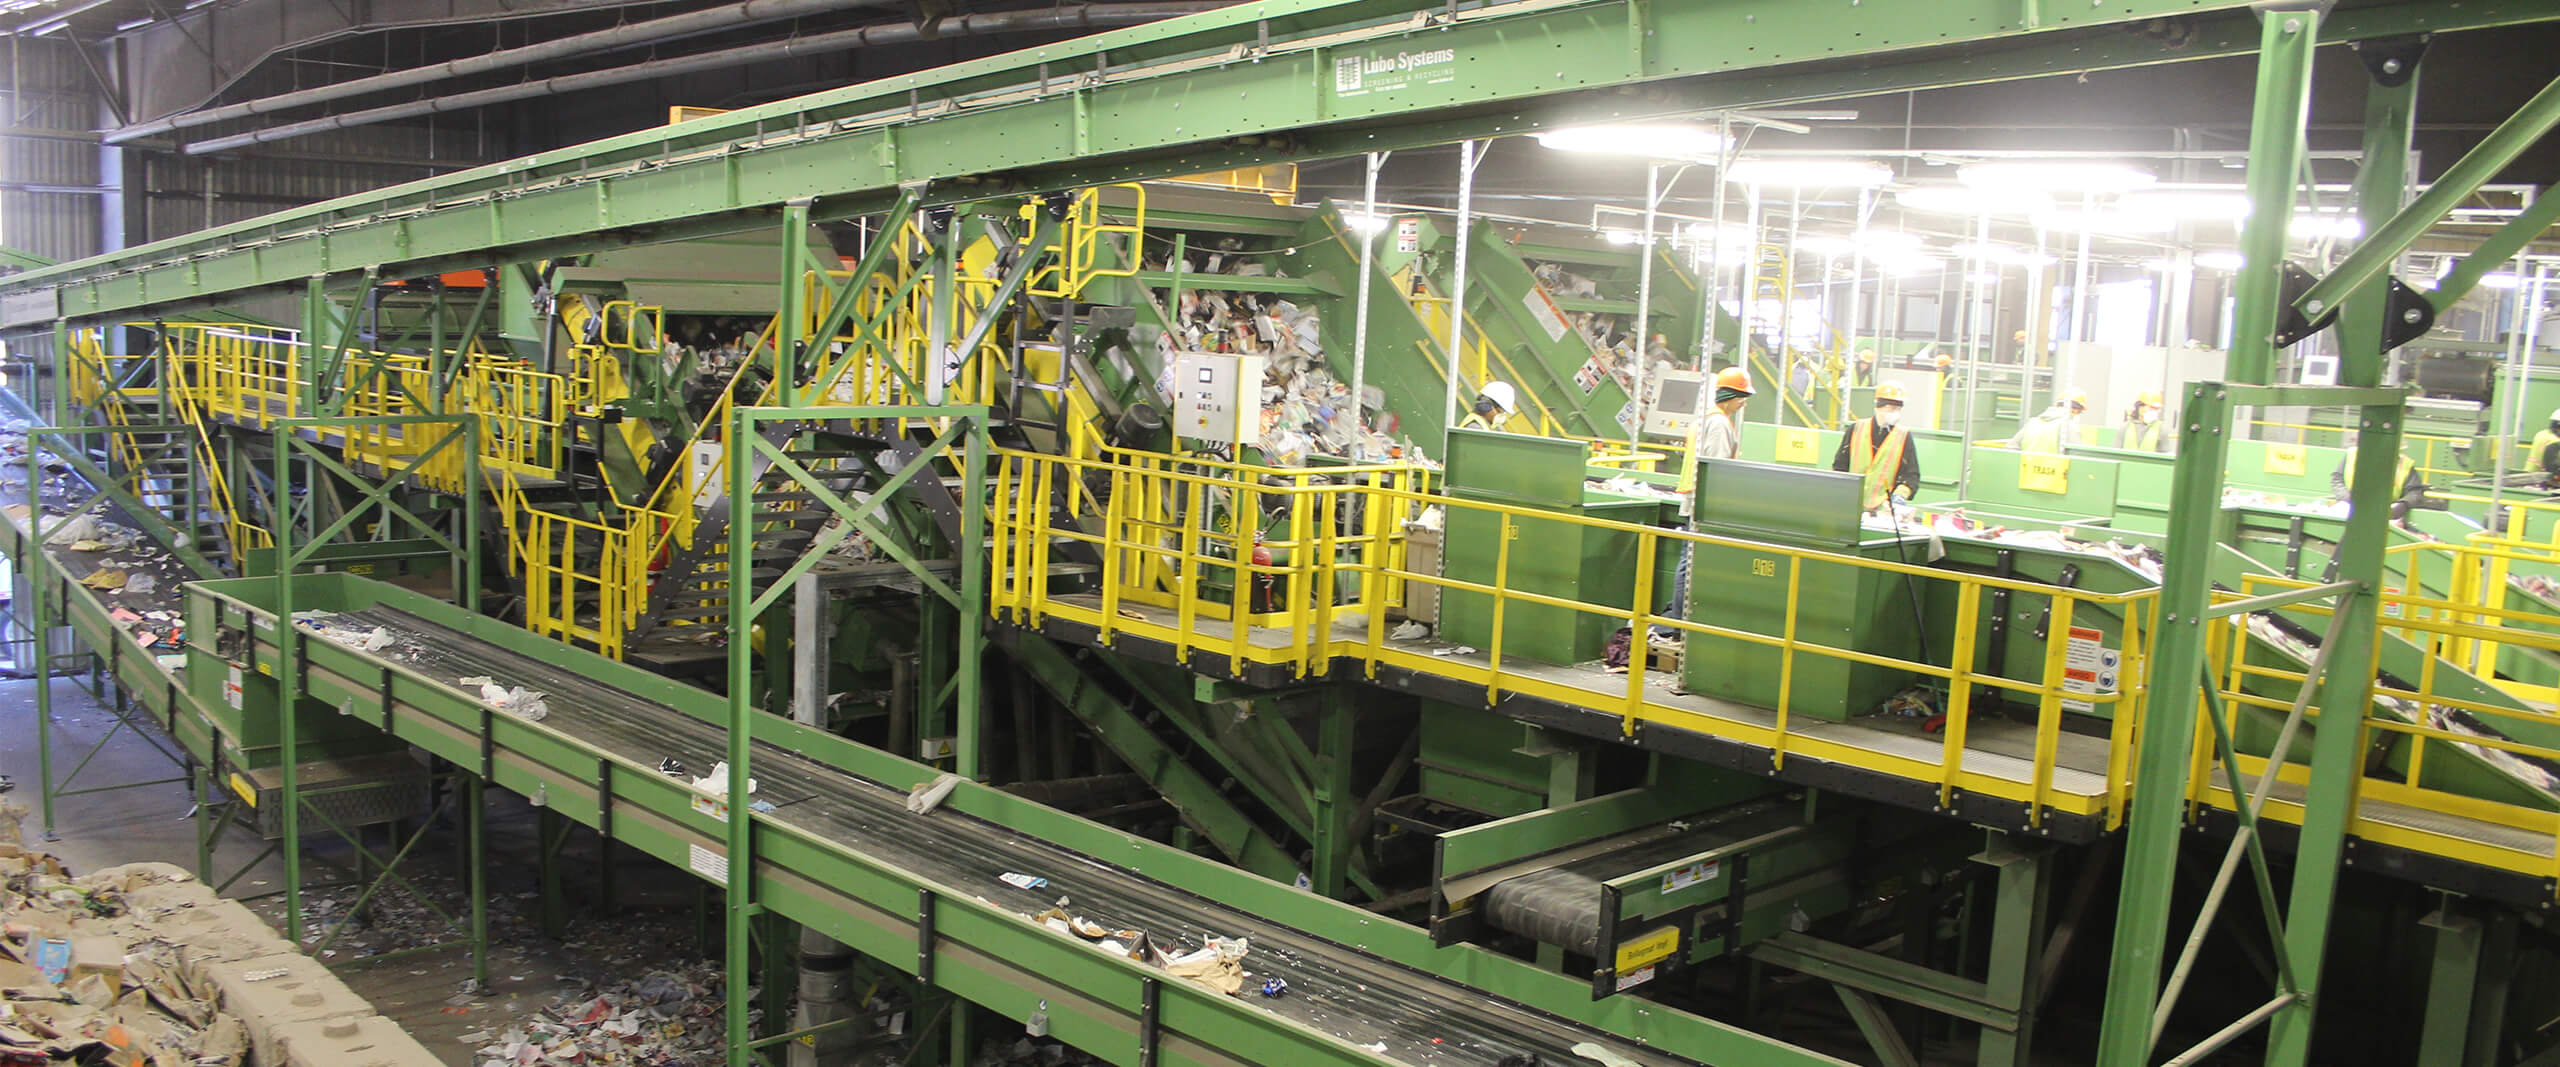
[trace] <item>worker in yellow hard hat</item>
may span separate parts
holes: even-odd
[[[2118,445],[2121,449],[2150,453],[2160,452],[2163,438],[2161,420],[2163,397],[2158,391],[2147,391],[2139,394],[2127,414],[2126,421],[2120,432]]]
[[[2560,489],[2560,409],[2555,409],[2551,414],[2548,426],[2536,433],[2531,442],[2531,457],[2533,468],[2540,476],[2539,484],[2546,489]]]
[[[2074,389],[2057,399],[2046,411],[2027,421],[2010,441],[2010,446],[2017,451],[2059,455],[2076,438],[2078,419],[2087,409],[2088,397],[2084,391]]]
[[[1751,378],[1743,368],[1736,366],[1718,371],[1714,377],[1713,405],[1699,423],[1697,456],[1701,459],[1732,459],[1739,456],[1742,410],[1755,391]]]
[[[1461,419],[1458,428],[1490,431],[1499,430],[1516,411],[1517,399],[1514,387],[1504,381],[1493,381],[1487,383],[1479,392],[1468,415]]]
[[[1864,480],[1862,508],[1872,511],[1885,507],[1890,499],[1908,500],[1918,489],[1920,478],[1917,450],[1909,447],[1909,430],[1898,425],[1907,395],[1901,384],[1888,382],[1876,388],[1872,415],[1851,425],[1844,433],[1834,459],[1833,470],[1859,474]]]
[[[1872,346],[1859,348],[1855,358],[1853,384],[1857,386],[1868,386],[1874,384],[1878,353]]]

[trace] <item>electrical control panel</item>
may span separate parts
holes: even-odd
[[[1671,439],[1685,439],[1697,424],[1705,408],[1706,379],[1703,374],[1692,371],[1670,370],[1648,374],[1643,385],[1645,414],[1644,431],[1647,436]]]
[[[1169,389],[1175,414],[1173,429],[1182,438],[1236,445],[1257,435],[1265,359],[1258,354],[1176,352]]]

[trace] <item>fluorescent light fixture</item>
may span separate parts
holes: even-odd
[[[2167,258],[2156,258],[2145,262],[2143,266],[2146,270],[2166,274],[2179,273],[2183,268],[2176,260]]]
[[[1869,160],[1853,159],[1756,158],[1738,161],[1727,171],[1726,178],[1736,183],[1758,187],[1839,188],[1871,188],[1883,185],[1893,178],[1893,172],[1883,165]]]
[[[1872,262],[1882,271],[1898,276],[1908,276],[1942,271],[1946,265],[1945,260],[1937,257],[1913,253],[1876,257]]]
[[[1713,155],[1722,148],[1722,139],[1714,130],[1699,126],[1676,124],[1647,124],[1570,127],[1536,133],[1532,135],[1544,147],[1558,151],[1664,159],[1690,158]]]
[[[2363,224],[2360,218],[2347,213],[2322,211],[2324,212],[2299,212],[2293,215],[2289,225],[2289,234],[2295,237],[2315,239],[2326,238],[2355,239],[2363,235]]]
[[[1856,250],[1858,245],[1848,237],[1825,234],[1802,236],[1794,244],[1799,251],[1829,257],[1846,256]]]
[[[1683,235],[1687,241],[1702,249],[1712,239],[1721,250],[1732,252],[1744,252],[1756,246],[1758,239],[1756,234],[1750,226],[1731,223],[1725,224],[1720,232],[1710,223],[1692,223],[1686,227]]]
[[[2479,286],[2487,288],[2509,290],[2518,288],[2521,280],[2516,274],[2509,272],[2484,274],[2479,280]]]
[[[2047,161],[2019,160],[1975,163],[1959,167],[1959,181],[1972,189],[2002,192],[2033,192],[2049,194],[2111,194],[2146,188],[2158,181],[2155,174],[2123,164],[2110,162],[2061,160]]]
[[[2236,222],[2249,214],[2249,200],[2244,193],[2189,189],[2143,191],[2126,195],[2117,202],[2117,207],[2125,212],[2169,217],[2182,220]]]
[[[1385,227],[1388,221],[1386,216],[1372,214],[1355,210],[1343,210],[1341,213],[1346,225],[1352,232],[1364,235],[1377,233]]]
[[[2211,251],[2198,253],[2192,257],[2195,267],[2220,271],[2236,271],[2244,265],[2244,257],[2236,251]]]
[[[1952,246],[1950,250],[1957,255],[1991,264],[2023,266],[2045,266],[2057,262],[2053,256],[2025,249],[1996,244],[1969,242]]]
[[[2119,208],[2113,209],[2102,208],[2085,211],[2074,209],[2059,210],[2036,216],[2036,224],[2046,229],[2073,233],[2084,232],[2118,234],[2157,234],[2170,232],[2176,228],[2177,219],[2169,215],[2137,212]]]
[[[1640,242],[1640,236],[1636,231],[1623,229],[1611,229],[1604,232],[1605,239],[1612,245],[1625,246],[1631,246]]]
[[[2051,210],[2053,205],[2048,197],[2034,193],[1992,194],[1959,185],[1922,185],[1896,192],[1896,200],[1904,209],[1926,213],[1971,216],[2030,215]]]
[[[1919,236],[1898,230],[1862,230],[1853,235],[1854,242],[1868,251],[1871,256],[1881,256],[1894,252],[1915,253],[1923,247],[1924,241]]]

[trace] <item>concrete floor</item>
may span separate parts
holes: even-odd
[[[562,939],[543,938],[536,925],[537,815],[521,798],[492,790],[488,832],[492,896],[489,991],[479,996],[464,991],[472,972],[471,953],[459,946],[373,962],[374,953],[442,936],[432,915],[402,890],[385,889],[378,895],[373,922],[348,933],[321,954],[340,978],[451,1065],[471,1066],[483,1032],[499,1032],[598,982],[627,980],[656,969],[700,967],[691,879],[649,877],[654,861],[625,855],[616,866],[622,911],[608,924],[586,909],[597,880],[593,836],[576,830],[564,860],[570,923]],[[27,843],[50,850],[76,873],[129,862],[159,861],[194,870],[198,846],[191,791],[183,782],[143,785],[59,799],[51,826],[58,839],[42,841],[34,681],[9,679],[0,689],[0,772],[16,782],[7,799],[27,808]],[[85,677],[53,680],[52,746],[55,778],[65,791],[183,777],[183,770],[148,742],[176,751],[154,731],[146,740],[128,728],[118,734],[114,714],[84,690]],[[419,844],[400,872],[454,914],[467,917],[456,844],[461,823],[448,819]],[[241,900],[282,929],[284,880],[281,860],[270,855],[239,876],[224,894]],[[227,878],[267,844],[243,827],[232,827],[216,848],[214,882]],[[354,897],[354,888],[307,892],[310,911],[333,915]],[[353,850],[315,838],[308,854],[322,860],[348,860]],[[370,840],[377,853],[397,847],[378,829]],[[70,770],[111,734],[113,738],[72,778]],[[337,877],[325,868],[308,875],[314,883]]]

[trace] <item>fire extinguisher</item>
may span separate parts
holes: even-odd
[[[1252,610],[1256,612],[1273,611],[1275,576],[1257,571],[1253,577]],[[1264,567],[1273,564],[1273,554],[1257,539],[1250,557],[1252,564],[1257,567]]]

